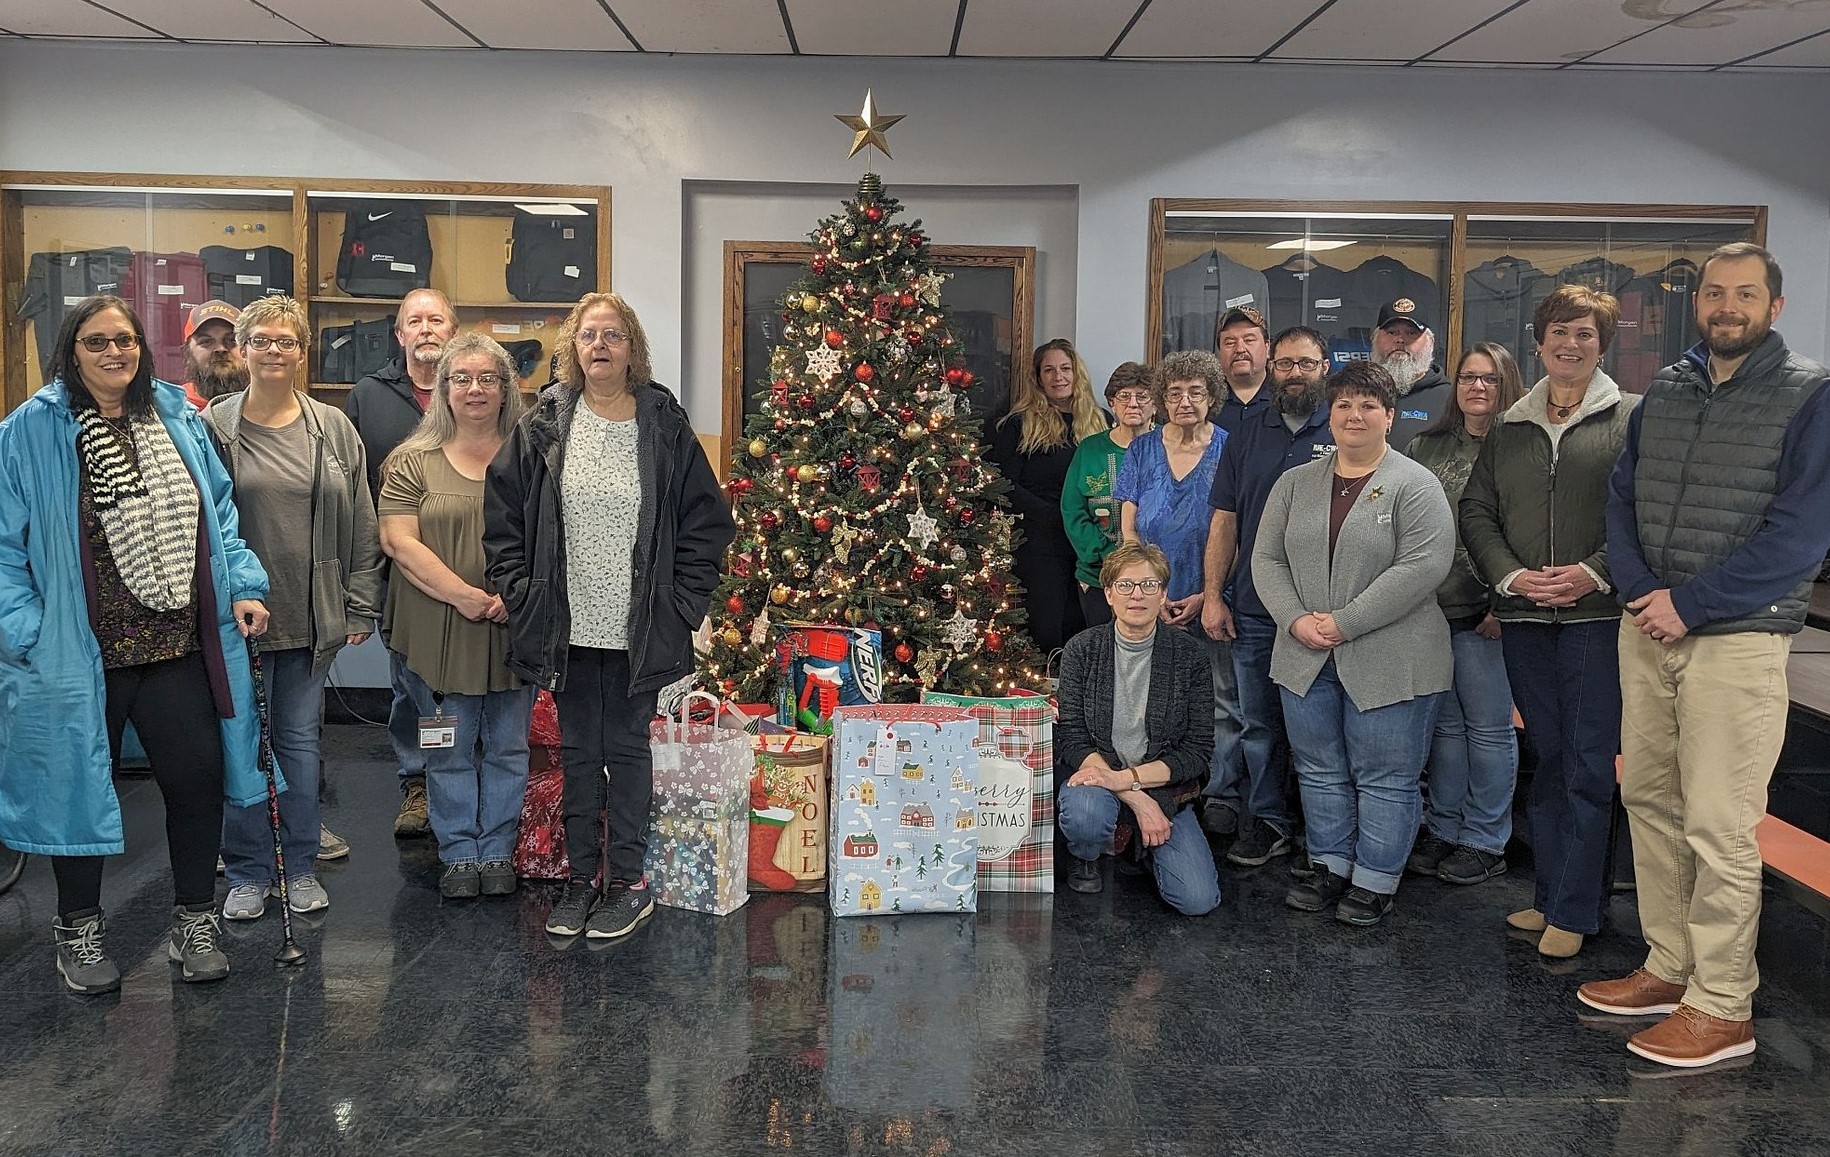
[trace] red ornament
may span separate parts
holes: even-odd
[[[1006,583],[1000,578],[994,576],[987,579],[987,588],[990,593],[995,596],[1002,596],[1005,592],[1007,588]]]
[[[915,411],[909,407],[903,406],[896,409],[896,415],[899,421],[906,424],[912,421],[915,416]]]
[[[823,535],[828,533],[832,530],[833,523],[831,518],[824,515],[814,517],[812,525],[816,532]]]
[[[916,564],[911,570],[910,574],[912,579],[917,582],[925,582],[931,575],[931,568],[925,564]]]
[[[812,394],[802,394],[797,398],[796,403],[799,408],[803,410],[812,410],[816,404],[815,399]]]
[[[753,480],[748,478],[737,478],[728,483],[729,492],[735,497],[741,497],[753,491],[755,484]]]
[[[887,294],[880,294],[873,298],[872,305],[873,317],[878,320],[886,320],[890,319],[897,300],[894,296]]]
[[[906,664],[913,660],[915,653],[914,649],[907,642],[898,643],[894,651],[895,658],[900,662]]]
[[[772,531],[778,528],[780,524],[780,517],[772,511],[765,511],[758,518],[758,524],[766,531]]]
[[[838,461],[839,466],[845,470],[852,470],[856,465],[857,461],[855,455],[849,451],[842,454]]]
[[[905,340],[912,345],[919,345],[924,337],[923,332],[919,329],[911,327],[904,334]]]
[[[1002,637],[997,631],[990,631],[985,635],[984,640],[987,651],[996,652],[1000,650],[1003,642]]]
[[[958,520],[963,525],[970,525],[974,520],[974,510],[970,507],[962,507],[958,512]]]
[[[913,230],[908,233],[907,238],[911,245],[919,246],[924,243],[925,239],[924,235],[918,230]]]
[[[732,595],[726,602],[726,608],[729,613],[733,615],[739,615],[744,611],[745,607],[744,601],[740,596]]]
[[[818,275],[825,275],[828,265],[827,260],[824,256],[816,256],[811,259],[810,265],[812,272]]]
[[[975,375],[968,371],[962,373],[960,385],[961,388],[969,388],[975,381]]]
[[[876,493],[881,484],[881,469],[873,465],[858,466],[857,472],[858,482],[867,493]]]
[[[901,308],[908,309],[913,308],[916,304],[916,298],[912,293],[904,292],[898,296],[898,304]]]
[[[824,335],[824,341],[827,346],[835,349],[841,347],[844,342],[844,337],[843,333],[837,330],[827,330]]]
[[[872,204],[865,209],[865,215],[867,219],[873,222],[880,222],[884,216],[884,211],[880,206]]]
[[[966,376],[966,371],[961,366],[951,366],[946,369],[944,376],[947,383],[951,386],[958,386],[962,384]]]
[[[860,362],[853,371],[854,378],[861,383],[870,383],[874,377],[874,368],[867,362]]]

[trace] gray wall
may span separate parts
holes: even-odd
[[[913,214],[947,222],[936,241],[1037,244],[1052,276],[1043,279],[1039,333],[1071,326],[1097,377],[1143,350],[1147,199],[1153,196],[1763,203],[1771,206],[1769,241],[1787,266],[1790,307],[1781,327],[1799,350],[1822,357],[1830,321],[1830,84],[1819,77],[1431,69],[1316,69],[1179,64],[750,58],[99,45],[17,42],[0,45],[0,167],[472,180],[606,183],[614,187],[614,283],[644,311],[660,380],[681,383],[697,423],[715,430],[718,387],[703,335],[717,326],[716,293],[702,284],[715,233],[745,214],[720,200],[719,181],[752,183],[780,201],[757,209],[762,219],[791,206],[798,237],[862,171],[832,113],[855,111],[870,84],[883,110],[909,116],[889,136],[896,158],[879,168]],[[1058,238],[1049,212],[1008,217],[1008,199],[964,193],[975,185],[1078,188],[1077,239]],[[918,186],[940,186],[925,206]]]

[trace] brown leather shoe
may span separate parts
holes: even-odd
[[[1532,908],[1511,913],[1506,918],[1506,922],[1510,927],[1523,931],[1541,933],[1547,928],[1548,922],[1539,910]]]
[[[1684,986],[1666,982],[1642,967],[1619,979],[1587,982],[1578,989],[1577,996],[1582,1003],[1599,1011],[1624,1016],[1668,1015],[1677,1012],[1685,991]]]
[[[1679,1068],[1699,1068],[1752,1053],[1756,1047],[1751,1020],[1728,1020],[1712,1016],[1687,1005],[1680,1004],[1676,1012],[1658,1024],[1639,1033],[1629,1039],[1627,1046],[1632,1053],[1651,1061]]]

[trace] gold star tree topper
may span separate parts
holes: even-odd
[[[866,147],[874,147],[880,150],[886,158],[891,156],[885,137],[886,131],[905,117],[901,114],[895,115],[879,114],[875,106],[873,92],[868,89],[860,115],[834,114],[845,126],[853,130],[855,135],[848,157],[852,157]]]

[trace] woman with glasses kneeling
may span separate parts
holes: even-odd
[[[1449,628],[1434,594],[1454,561],[1454,523],[1442,485],[1429,470],[1388,447],[1387,439],[1395,417],[1398,390],[1388,370],[1369,363],[1351,363],[1328,380],[1329,415],[1337,453],[1283,473],[1268,495],[1251,562],[1256,589],[1278,626],[1270,673],[1280,692],[1305,815],[1311,875],[1286,892],[1286,905],[1307,912],[1336,907],[1336,919],[1357,926],[1375,925],[1390,910],[1421,818],[1420,780],[1439,694],[1452,685]]]
[[[1165,553],[1153,546],[1127,542],[1107,555],[1100,576],[1115,623],[1086,629],[1068,642],[1061,660],[1056,731],[1057,759],[1071,774],[1058,794],[1058,823],[1074,859],[1068,886],[1082,893],[1102,890],[1098,858],[1110,848],[1122,813],[1129,811],[1140,855],[1148,860],[1163,901],[1185,915],[1204,915],[1219,905],[1220,893],[1214,862],[1194,808],[1208,769],[1213,747],[1213,693],[1207,651],[1185,632],[1159,628],[1170,571]]]
[[[484,578],[483,503],[485,474],[523,410],[513,362],[504,348],[486,335],[465,332],[446,344],[438,365],[433,397],[418,427],[384,460],[379,507],[382,546],[406,581],[391,583],[383,626],[389,648],[402,658],[405,679],[418,702],[431,702],[455,729],[453,746],[427,751],[428,812],[443,868],[439,893],[450,900],[512,894],[518,886],[511,858],[528,777],[528,725],[535,690],[507,669],[508,610]]]

